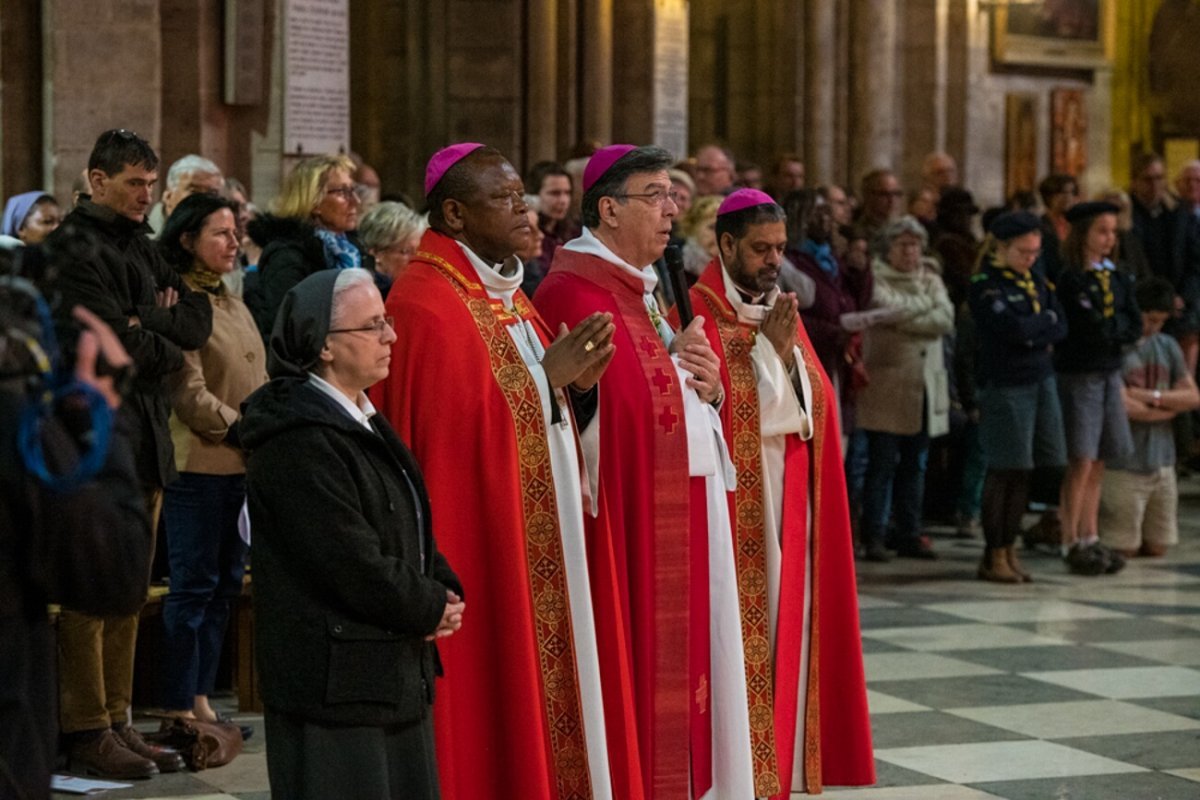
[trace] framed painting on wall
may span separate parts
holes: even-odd
[[[1037,95],[1025,93],[1008,93],[1006,99],[1005,198],[1011,198],[1017,191],[1034,191],[1038,178]]]
[[[1056,89],[1051,92],[1052,117],[1051,122],[1051,172],[1068,174],[1079,178],[1087,167],[1087,117],[1083,91],[1079,89]]]
[[[1112,62],[1115,46],[1115,0],[1039,0],[1035,2],[999,2],[992,6],[992,34],[993,56],[997,64],[1045,67],[1092,69]]]

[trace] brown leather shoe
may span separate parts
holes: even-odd
[[[1009,545],[1004,551],[1009,568],[1024,582],[1032,582],[1033,578],[1029,572],[1025,570],[1018,558],[1017,553],[1017,549],[1015,545]]]
[[[71,770],[79,773],[113,779],[129,779],[148,778],[160,772],[153,760],[143,757],[127,748],[113,730],[107,729],[95,737],[72,744],[69,754]]]
[[[138,755],[153,762],[157,767],[158,771],[165,773],[177,772],[183,770],[185,766],[182,755],[173,748],[149,744],[136,729],[127,724],[113,725],[113,731],[120,740],[129,750]]]
[[[1021,577],[1010,568],[1006,553],[1004,548],[988,548],[985,552],[976,575],[981,579],[993,582],[1010,583],[1022,583]]]

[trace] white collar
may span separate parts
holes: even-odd
[[[719,261],[727,299],[735,311],[740,321],[761,323],[772,308],[780,292],[779,286],[774,286],[767,292],[752,299],[757,301],[761,300],[765,304],[749,303],[743,302],[739,289],[733,281],[725,267],[722,255],[718,253]]]
[[[331,384],[314,373],[309,373],[309,382],[317,389],[334,399],[345,412],[356,422],[373,431],[369,419],[378,412],[364,392],[360,392],[357,399],[357,403],[351,402],[347,396]]]
[[[653,294],[658,282],[658,276],[652,264],[641,268],[636,267],[623,260],[618,256],[585,226],[580,236],[566,243],[563,247],[569,251],[594,256],[613,264],[627,273],[637,277],[643,283],[643,294]]]
[[[464,243],[456,240],[458,244],[477,273],[481,283],[488,289],[498,294],[511,296],[523,281],[523,264],[517,256],[511,256],[517,267],[510,275],[504,275],[501,270],[506,264],[489,264]]]

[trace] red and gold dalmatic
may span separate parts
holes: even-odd
[[[425,476],[439,547],[455,565],[467,594],[468,610],[464,628],[438,645],[445,671],[434,706],[437,753],[442,795],[451,800],[470,800],[498,795],[545,800],[585,800],[592,797],[555,489],[541,401],[536,384],[505,326],[514,320],[478,283],[473,269],[456,241],[431,230],[424,235],[418,254],[391,288],[386,309],[396,320],[397,337],[389,377],[371,390],[371,398],[415,454]],[[534,323],[545,346],[550,334],[520,291],[513,302],[518,314]]]
[[[792,755],[799,736],[804,752],[804,792],[819,793],[824,785],[868,785],[875,780],[859,629],[854,564],[839,432],[834,406],[837,400],[801,325],[798,330],[798,343],[813,391],[809,412],[815,433],[810,443],[789,434],[786,449],[781,532],[766,531],[758,383],[751,357],[758,326],[741,322],[728,300],[720,262],[714,258],[690,293],[694,312],[705,317],[706,334],[722,363],[722,379],[727,397],[722,409],[723,428],[739,479],[730,503],[746,663],[756,795],[787,798],[792,788]],[[780,535],[782,550],[779,608],[769,609],[765,536]],[[804,615],[812,615],[807,675],[800,676]],[[812,560],[812,605],[804,608],[804,577],[810,552]],[[770,659],[769,614],[777,614],[774,660]],[[805,720],[796,720],[800,687],[805,691]],[[808,543],[810,506],[812,541]]]

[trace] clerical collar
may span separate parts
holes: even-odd
[[[347,396],[331,384],[313,373],[309,373],[309,383],[338,403],[339,407],[356,422],[369,430],[373,430],[369,419],[378,412],[364,392],[360,392],[357,399],[357,403],[351,402]]]
[[[754,296],[750,295],[735,284],[724,264],[722,255],[718,254],[726,296],[741,321],[762,322],[773,306],[780,292],[777,286],[773,287],[767,292]],[[743,299],[749,296],[749,300]]]
[[[490,264],[484,260],[468,246],[462,242],[458,241],[460,247],[479,277],[480,281],[489,292],[499,296],[511,308],[513,296],[523,281],[523,264],[518,256],[512,256],[510,261],[499,264]],[[510,275],[505,275],[501,270],[508,263],[515,263],[515,268]]]
[[[562,246],[567,250],[597,257],[614,265],[629,274],[636,276],[643,283],[643,293],[652,295],[659,281],[658,276],[652,264],[639,269],[625,261],[618,256],[585,226],[579,236]]]

